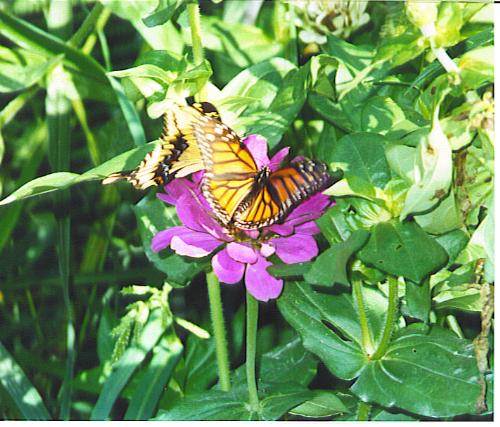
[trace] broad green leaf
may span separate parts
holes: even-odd
[[[384,150],[386,141],[384,137],[373,133],[354,133],[343,137],[333,146],[332,161],[333,166],[341,168],[344,172],[347,181],[352,176],[358,177],[376,187],[383,188],[389,181],[391,177],[390,169],[386,159]]]
[[[459,338],[450,331],[434,326],[430,329],[421,324],[414,324],[398,332],[384,355],[380,360],[371,361],[363,371],[351,389],[358,396],[364,401],[374,402],[389,408],[394,407],[427,417],[446,417],[469,413],[475,413],[477,400],[480,392],[479,375],[472,343],[467,340]],[[451,390],[455,398],[449,399]]]
[[[43,402],[42,398],[36,389],[30,381],[14,358],[0,342],[0,385],[13,401],[19,411],[26,420],[50,420],[51,417]]]
[[[149,418],[154,415],[154,410],[164,390],[167,385],[181,355],[183,347],[180,341],[173,330],[169,334],[163,336],[153,350],[153,356],[141,380],[137,385],[135,392],[130,399],[130,403],[124,418],[126,420],[143,420]]]
[[[185,375],[183,379],[183,392],[187,395],[206,390],[211,383],[215,382],[217,375],[217,370],[215,350],[215,344],[213,339],[203,340],[195,336],[190,335],[187,342],[184,366]]]
[[[414,183],[407,193],[404,207],[400,217],[402,219],[406,218],[409,214],[422,213],[428,210],[434,206],[445,197],[448,192],[452,177],[452,157],[451,148],[446,137],[443,132],[436,114],[432,127],[431,132],[426,140],[421,141],[417,152],[414,173]]]
[[[155,267],[166,274],[169,281],[172,285],[184,286],[190,282],[195,276],[205,268],[207,261],[201,260],[190,261],[189,258],[183,257],[176,254],[168,253],[169,250],[158,253],[153,252],[151,248],[151,241],[154,235],[160,231],[180,224],[175,213],[175,208],[168,206],[163,202],[158,199],[152,199],[144,198],[138,204],[133,207],[139,226],[139,230],[142,240],[145,254]]]
[[[272,59],[258,63],[246,69],[233,78],[222,90],[222,95],[224,98],[235,97],[243,97],[256,100],[261,110],[268,108],[279,90],[283,85],[283,80],[287,73],[296,68],[292,63],[282,58],[272,58]],[[237,109],[232,112],[239,113]]]
[[[447,255],[444,249],[432,239],[414,222],[407,222],[401,223],[392,221],[378,224],[373,228],[369,241],[359,253],[360,259],[364,262],[388,273],[398,276],[402,276],[418,283],[427,276],[447,263]]]
[[[248,402],[247,385],[239,385],[234,387],[228,392],[223,392],[215,389],[199,394],[187,397],[180,401],[175,407],[168,411],[160,411],[154,420],[161,421],[204,421],[229,420],[238,421],[277,420],[290,409],[308,399],[312,396],[312,392],[296,384],[260,384],[259,399],[260,407],[258,411],[253,411]]]
[[[44,55],[39,54],[23,49],[10,49],[0,46],[0,93],[7,93],[22,90],[38,82],[58,63],[62,60],[63,56],[56,56],[48,61]]]
[[[450,192],[440,204],[429,212],[422,215],[415,215],[415,221],[425,232],[433,234],[443,234],[459,228],[462,226],[462,216],[455,200],[454,190],[450,190]]]
[[[386,146],[385,152],[388,163],[391,169],[399,175],[403,179],[410,184],[414,183],[414,178],[413,174],[414,170],[416,149],[405,145],[391,145]]]
[[[258,365],[257,376],[260,382],[266,383],[269,382],[275,384],[291,382],[291,378],[293,378],[292,382],[303,386],[307,386],[312,381],[316,374],[317,361],[310,353],[305,350],[299,337],[294,337],[292,340],[271,350],[263,354]],[[232,379],[233,384],[246,384],[246,370],[245,365],[243,365],[236,370],[235,369]],[[295,372],[301,372],[301,376],[295,376]]]
[[[436,309],[446,309],[451,310],[456,309],[468,312],[481,312],[482,308],[482,304],[480,296],[480,291],[479,287],[471,287],[471,283],[465,283],[467,284],[455,286],[450,289],[439,292],[432,300]]]
[[[344,340],[324,324],[323,320],[333,323],[331,315],[335,313],[335,299],[331,296],[316,293],[307,284],[296,282],[288,282],[278,302],[278,308],[287,321],[291,324],[301,337],[305,348],[318,356],[333,374],[343,379],[351,379],[357,376],[366,361],[358,343]]]
[[[176,11],[184,2],[184,0],[159,0],[157,7],[153,13],[146,17],[142,18],[143,23],[148,27],[153,27],[164,24],[169,21]]]
[[[281,263],[272,265],[267,269],[269,273],[276,277],[295,277],[302,276],[308,272],[312,265],[311,261],[305,263],[287,264]]]
[[[371,98],[361,106],[361,131],[370,132],[386,135],[389,139],[397,139],[417,129],[422,123],[415,123],[407,118],[404,111],[398,105],[394,100],[388,97],[376,96]]]
[[[304,279],[309,283],[318,285],[329,286],[333,286],[336,282],[346,286],[350,284],[347,275],[347,264],[352,255],[362,247],[368,238],[369,234],[366,230],[356,230],[345,242],[341,242],[333,245],[328,249],[317,257],[312,266],[304,275]]]
[[[334,392],[325,390],[318,390],[314,392],[314,397],[311,399],[294,408],[290,412],[291,414],[314,418],[319,417],[327,417],[339,414],[349,413],[349,411],[342,401],[342,400],[338,398]]]
[[[408,279],[405,284],[405,292],[406,308],[409,316],[420,320],[427,323],[429,318],[429,314],[431,306],[431,291],[428,279],[419,284],[415,283]]]
[[[462,5],[454,2],[441,2],[439,5],[439,12],[436,23],[436,33],[435,40],[436,46],[441,47],[452,46],[459,42],[461,37],[460,30],[463,24]]]
[[[184,41],[172,22],[167,22],[162,25],[158,25],[153,27],[149,27],[143,22],[143,18],[150,16],[159,5],[159,0],[128,0],[124,2],[120,0],[100,0],[104,5],[121,18],[130,22],[146,42],[152,49],[161,50],[169,50],[181,54],[184,48]]]
[[[274,148],[280,141],[285,132],[301,110],[306,99],[309,87],[310,73],[310,65],[307,64],[298,69],[293,69],[287,73],[283,80],[283,84],[273,100],[267,109],[254,113],[239,119],[237,129],[241,129],[243,134],[258,134],[264,136],[267,140],[270,148]]]
[[[75,173],[65,172],[58,172],[34,179],[25,184],[7,197],[0,201],[0,205],[8,204],[26,198],[68,188],[70,186],[79,183],[92,180],[102,179],[114,172],[133,169],[137,166],[147,153],[153,149],[155,142],[129,151],[128,151],[80,175]]]
[[[418,419],[403,413],[393,413],[383,410],[370,418],[371,421],[404,421],[402,422],[411,421],[417,421]]]
[[[92,411],[91,420],[104,420],[108,418],[114,404],[123,389],[133,374],[156,344],[164,332],[165,327],[160,308],[152,311],[140,334],[137,344],[129,347],[115,365],[113,370],[109,377],[106,379],[96,404]]]
[[[79,50],[68,45],[58,38],[42,30],[23,20],[8,14],[0,9],[0,33],[18,45],[24,48],[28,48],[33,51],[49,58],[53,58],[59,55],[63,55],[64,59],[64,66],[65,70],[71,72],[75,80],[75,84],[82,98],[88,97],[96,99],[115,102],[115,98],[109,83],[106,78],[104,70],[91,56],[85,55]]]

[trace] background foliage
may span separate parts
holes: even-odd
[[[371,2],[364,8],[354,2],[317,2],[311,11],[301,2],[201,1],[201,35],[206,57],[200,62],[192,57],[190,21],[184,0],[103,0],[99,2],[60,0],[5,0],[0,3],[0,247],[0,414],[3,419],[267,419],[404,420],[425,419],[492,419],[493,202],[493,36],[491,4],[448,2],[406,6],[399,2]],[[177,223],[174,210],[157,201],[152,191],[142,194],[125,185],[102,187],[99,179],[114,171],[133,168],[152,146],[144,143],[158,138],[163,101],[200,93],[219,107],[224,121],[240,134],[259,133],[268,139],[271,150],[288,144],[296,152],[344,169],[344,179],[329,190],[337,202],[319,221],[321,253],[312,263],[272,266],[273,275],[286,278],[285,290],[277,302],[262,304],[258,338],[259,411],[249,410],[244,365],[244,287],[223,285],[223,304],[228,329],[232,391],[219,390],[205,283],[206,259],[194,262],[170,253],[152,254],[149,244],[154,233]],[[438,32],[430,36],[421,28],[433,23]]]

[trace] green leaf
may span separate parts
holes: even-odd
[[[104,178],[115,172],[126,170],[132,170],[137,166],[147,153],[153,150],[155,142],[129,151],[128,151],[80,175],[75,173],[65,172],[56,172],[30,181],[22,186],[7,197],[0,201],[0,205],[8,204],[26,198],[68,188],[68,187],[82,182]]]
[[[410,185],[414,182],[414,170],[416,150],[415,148],[404,145],[387,145],[385,152],[388,163],[391,169],[395,172]]]
[[[443,132],[436,115],[431,131],[426,139],[421,141],[419,145],[416,157],[415,170],[413,175],[414,179],[414,183],[407,194],[403,210],[400,216],[403,219],[410,214],[425,212],[440,202],[447,194],[451,183],[452,175],[452,155],[451,148],[446,137]]]
[[[16,361],[3,345],[4,344],[0,343],[0,384],[5,391],[13,401],[19,411],[26,420],[50,420],[51,416],[46,408],[40,395]]]
[[[171,19],[174,14],[179,7],[184,4],[184,0],[159,0],[158,5],[154,12],[146,17],[142,19],[143,23],[148,27],[153,27],[158,26],[164,24]]]
[[[53,58],[59,55],[63,55],[64,59],[64,66],[65,70],[71,72],[75,81],[76,86],[82,98],[89,97],[97,99],[116,102],[112,91],[103,69],[91,56],[83,54],[80,50],[68,45],[58,38],[42,30],[23,20],[8,14],[0,9],[0,33],[18,45],[34,51],[49,58]]]
[[[462,226],[462,216],[455,200],[455,196],[453,188],[448,195],[431,211],[422,215],[415,215],[415,220],[427,233],[436,234],[443,234],[449,232]]]
[[[291,408],[296,406],[312,396],[312,392],[300,386],[292,384],[261,384],[259,391],[260,411],[253,411],[248,403],[248,397],[246,385],[239,385],[234,387],[228,392],[223,392],[215,389],[199,394],[190,396],[180,401],[175,407],[168,411],[160,411],[158,415],[154,420],[159,421],[201,421],[228,420],[239,421],[262,420],[277,420]]]
[[[391,177],[390,169],[385,156],[385,138],[381,135],[370,133],[355,133],[342,137],[333,148],[332,157],[332,163],[333,167],[340,167],[343,171],[348,182],[350,177],[356,177],[376,187],[383,189],[389,181]]]
[[[156,344],[164,332],[163,320],[160,308],[152,311],[140,334],[137,344],[129,347],[115,365],[112,372],[105,382],[95,406],[92,411],[91,420],[104,420],[108,418],[114,404],[123,389],[133,374]]]
[[[397,139],[419,128],[418,124],[408,119],[403,111],[394,100],[389,97],[374,96],[361,106],[361,131],[370,132],[386,135],[389,139]]]
[[[145,254],[155,267],[166,274],[170,284],[180,286],[185,286],[200,272],[204,269],[207,263],[206,259],[192,261],[188,258],[175,254],[156,253],[151,250],[151,241],[154,235],[162,230],[170,228],[179,224],[174,207],[169,207],[163,202],[156,198],[152,199],[145,198],[133,207],[139,226],[139,230],[142,240]]]
[[[177,337],[172,329],[169,334],[163,336],[153,350],[153,356],[141,380],[137,385],[135,392],[131,398],[130,403],[124,418],[126,420],[143,420],[153,416],[154,410],[181,356],[183,347],[181,342]]]
[[[302,276],[308,272],[312,265],[312,262],[308,262],[304,263],[288,264],[283,263],[270,265],[267,270],[269,273],[276,277],[298,277]]]
[[[215,344],[213,339],[203,340],[195,336],[190,335],[187,342],[186,349],[184,370],[185,374],[183,382],[183,392],[187,395],[206,390],[211,383],[215,382],[217,375],[217,370],[215,350]]]
[[[315,418],[318,417],[327,417],[339,414],[349,413],[349,411],[342,401],[342,400],[338,398],[334,392],[326,390],[318,390],[314,392],[314,397],[291,410],[290,413],[296,415]]]
[[[48,61],[45,56],[23,49],[10,49],[0,46],[0,93],[8,93],[25,89],[41,80],[55,65],[62,61],[63,57],[62,55],[57,56]]]
[[[278,302],[278,308],[287,321],[291,324],[301,337],[305,348],[318,356],[333,374],[343,379],[351,379],[357,376],[366,361],[359,344],[344,340],[324,324],[324,320],[334,324],[336,319],[332,317],[337,309],[335,305],[336,300],[333,296],[320,294],[312,290],[309,285],[297,282],[288,282]]]
[[[415,283],[410,280],[406,281],[406,282],[405,292],[406,306],[409,316],[420,320],[424,322],[428,322],[431,305],[431,291],[428,280],[420,284]]]
[[[317,257],[309,271],[304,274],[304,278],[308,283],[326,286],[332,286],[337,283],[347,286],[350,284],[347,275],[347,264],[352,255],[362,247],[368,238],[369,232],[362,230],[356,230],[346,241],[335,244]]]
[[[390,345],[385,355],[379,360],[371,361],[363,371],[351,390],[364,401],[374,402],[386,407],[396,407],[419,415],[431,417],[446,417],[469,413],[475,413],[477,400],[480,392],[479,375],[472,343],[467,340],[458,338],[453,332],[435,326],[430,329],[421,324],[413,324],[399,332]],[[450,399],[450,390],[456,398]]]
[[[431,273],[447,263],[447,255],[444,249],[424,232],[418,225],[413,222],[400,223],[393,221],[377,224],[373,229],[369,241],[359,253],[360,260],[390,274],[404,277],[418,283]]]
[[[310,353],[305,350],[299,337],[295,337],[288,342],[275,348],[270,351],[263,354],[258,365],[258,374],[259,382],[276,384],[283,383],[283,384],[291,382],[291,378],[293,378],[292,382],[303,386],[307,386],[312,381],[316,374],[317,361]],[[244,364],[236,370],[232,376],[232,382],[236,385],[242,385],[246,384],[246,369]],[[296,372],[301,372],[300,376],[295,375]]]

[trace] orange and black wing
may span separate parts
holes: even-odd
[[[270,173],[258,190],[249,195],[241,204],[234,215],[233,222],[236,227],[249,230],[256,229],[278,223],[283,220],[294,207],[312,195],[325,189],[334,183],[325,164],[307,159],[302,159],[274,172]]]
[[[244,199],[254,191],[258,169],[256,164],[250,152],[245,145],[235,133],[218,119],[207,115],[202,115],[199,121],[193,124],[193,132],[203,159],[205,171],[202,187],[205,196],[218,219],[223,225],[229,225],[232,221],[233,216]]]

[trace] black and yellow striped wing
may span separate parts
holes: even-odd
[[[219,121],[219,114],[213,105],[208,103],[200,103],[189,106],[175,106],[167,111],[163,117],[163,131],[160,138],[161,142],[152,152],[148,153],[136,169],[132,171],[115,173],[103,180],[103,184],[108,184],[125,179],[138,189],[145,189],[151,186],[164,185],[175,177],[183,177],[203,169],[204,167],[196,141],[193,137],[192,128],[192,121],[198,121],[201,117],[206,116],[213,120]]]

